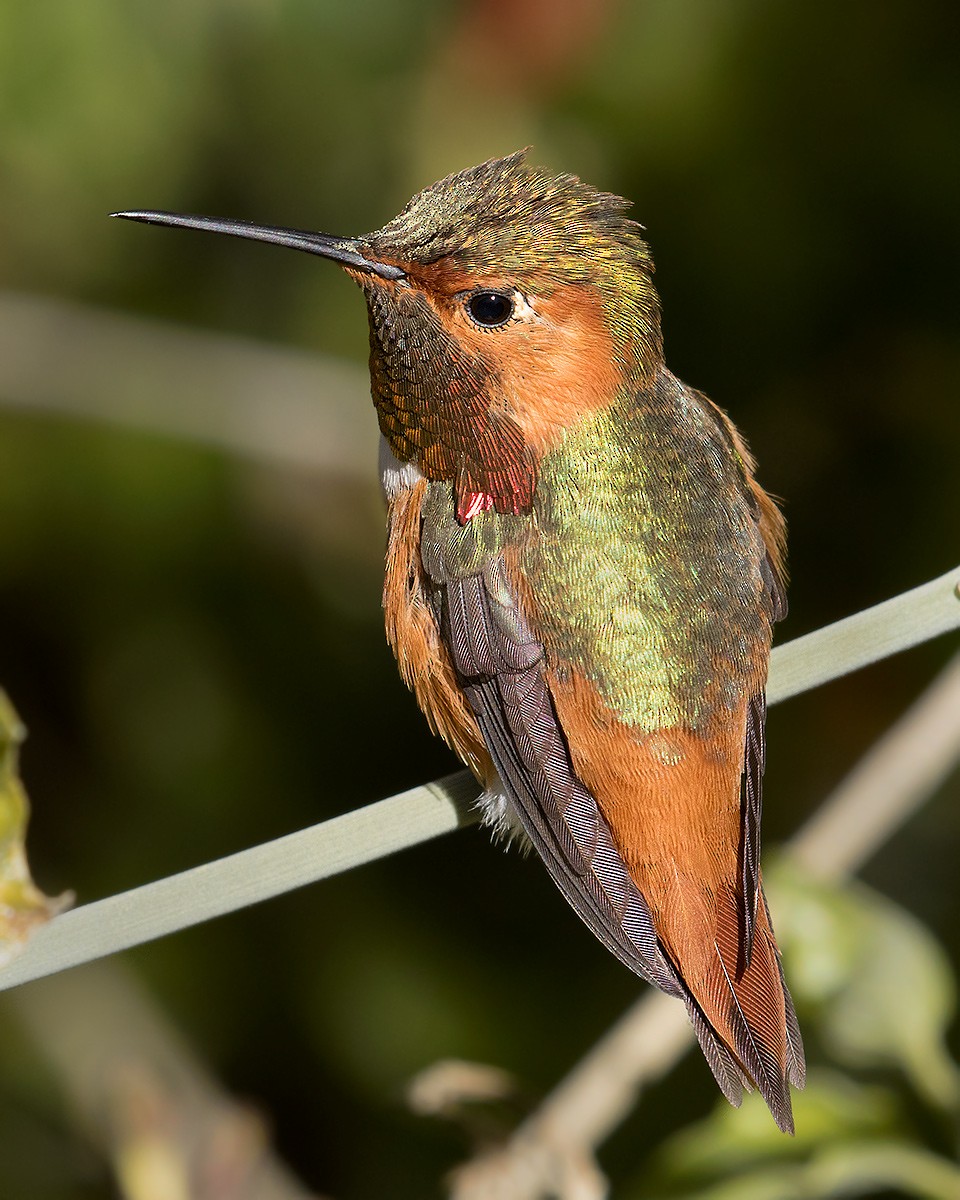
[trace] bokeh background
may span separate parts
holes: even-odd
[[[633,198],[656,255],[669,366],[730,411],[758,454],[761,481],[784,500],[790,527],[791,606],[782,641],[940,575],[958,559],[960,98],[955,3],[714,0],[480,0],[345,4],[327,0],[9,2],[0,6],[0,676],[31,732],[22,763],[34,807],[29,850],[40,885],[94,899],[301,827],[453,770],[399,682],[384,642],[378,601],[383,543],[373,414],[362,394],[367,332],[360,295],[329,264],[263,246],[106,220],[113,209],[157,206],[351,234],[379,227],[415,190],[448,172],[531,143],[535,160]],[[639,986],[578,926],[535,863],[499,853],[475,828],[124,956],[224,1086],[266,1117],[276,1151],[315,1192],[353,1198],[439,1196],[443,1174],[471,1150],[461,1128],[412,1115],[403,1099],[409,1077],[444,1056],[501,1065],[519,1080],[521,1106],[540,1095],[635,997]],[[956,1152],[956,1109],[882,1054],[856,1062],[822,1032],[817,1004],[797,990],[815,1074],[846,1101],[805,1138],[739,1142],[702,1063],[692,1057],[652,1092],[601,1156],[617,1195],[793,1195],[790,1173],[832,1138],[868,1146],[896,1139],[948,1161]],[[772,853],[945,663],[957,639],[942,639],[781,706],[770,715],[765,845]],[[132,1194],[14,1009],[4,1002],[0,1040],[0,1196],[23,1200],[80,1200]],[[861,879],[911,915],[943,989],[936,1020],[949,1025],[960,945],[957,875],[960,791],[956,775],[865,868]],[[323,425],[291,423],[290,388],[313,372],[342,386],[347,439],[368,439],[368,462],[321,444]],[[862,1182],[861,1195],[923,1195],[917,1169],[898,1184]],[[906,973],[898,996],[905,1025],[931,1007]],[[256,396],[229,406],[232,348],[258,365],[234,380]],[[773,1182],[753,1193],[744,1181],[761,1168]],[[683,1153],[682,1130],[714,1154]]]

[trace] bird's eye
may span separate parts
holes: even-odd
[[[488,291],[476,293],[467,300],[467,308],[470,315],[478,324],[488,327],[494,327],[499,326],[507,322],[513,314],[514,306],[512,298],[504,293]]]

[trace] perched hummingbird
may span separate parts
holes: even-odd
[[[781,1130],[793,1131],[789,1084],[804,1085],[803,1048],[761,884],[759,864],[766,680],[772,624],[785,613],[784,521],[753,476],[753,458],[726,413],[665,369],[652,258],[624,199],[534,167],[519,153],[450,176],[417,194],[400,214],[375,233],[351,239],[163,212],[119,212],[131,220],[209,230],[288,246],[338,261],[362,289],[369,313],[372,391],[381,430],[381,469],[389,529],[383,601],[388,641],[429,722],[482,781],[484,821],[533,844],[565,898],[602,943],[635,974],[684,1002],[707,1061],[727,1099],[738,1105],[744,1085],[759,1088]]]

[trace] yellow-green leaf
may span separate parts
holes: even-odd
[[[31,878],[26,857],[24,843],[29,811],[29,803],[18,773],[18,749],[25,736],[25,730],[9,698],[0,689],[0,967],[12,958],[35,929],[46,922],[69,902],[69,897],[49,898],[36,887]]]
[[[950,967],[942,948],[927,928],[899,906],[858,882],[833,886],[801,878],[789,870],[777,869],[770,877],[778,934],[785,954],[788,978],[801,1007],[814,1006],[822,1036],[840,1061],[853,1066],[896,1066],[905,1072],[918,1092],[935,1104],[950,1111],[960,1103],[960,1070],[947,1051],[944,1036],[955,1012],[956,996]]]
[[[797,1133],[796,1138],[785,1138],[771,1121],[765,1104],[756,1093],[745,1095],[742,1108],[734,1109],[719,1099],[709,1117],[682,1130],[667,1142],[658,1155],[658,1165],[666,1178],[699,1179],[726,1177],[759,1165],[777,1161],[784,1163],[807,1158],[814,1148],[872,1137],[885,1142],[895,1131],[896,1113],[892,1096],[880,1086],[862,1084],[832,1071],[812,1070],[805,1090],[793,1094]]]

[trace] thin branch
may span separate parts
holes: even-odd
[[[774,649],[772,654],[767,694],[768,704],[773,704],[957,628],[960,624],[960,570],[959,566],[923,585]]]
[[[0,990],[76,966],[273,897],[441,835],[473,820],[470,806],[479,790],[468,772],[459,772],[284,837],[81,907],[62,915],[69,920],[64,928],[55,917],[27,945],[23,953],[0,974]]]
[[[371,482],[377,429],[366,372],[360,365],[310,352],[259,343],[251,339],[196,330],[51,298],[0,291],[0,400],[7,407],[127,427],[200,444],[248,458]]]
[[[249,1106],[228,1095],[133,977],[118,962],[108,962],[39,982],[6,998],[12,1014],[30,1035],[55,1073],[88,1138],[108,1157],[117,1172],[124,1196],[190,1197],[197,1200],[318,1200],[271,1151],[266,1121]]]
[[[888,733],[869,750],[812,819],[787,844],[788,855],[807,875],[826,880],[838,880],[856,872],[935,791],[952,770],[960,753],[960,655],[956,656]]]
[[[423,842],[473,821],[477,785],[464,771],[265,844],[64,913],[39,930],[16,959],[0,972],[1,990],[152,940]],[[771,703],[960,626],[959,568],[885,603],[776,649],[772,657],[769,696]]]
[[[500,1200],[539,1200],[544,1196],[572,1197],[577,1193],[563,1189],[567,1173],[592,1160],[593,1153],[634,1108],[641,1090],[666,1074],[693,1043],[693,1034],[683,1007],[660,992],[647,992],[588,1052],[501,1149],[469,1162],[457,1171],[451,1195],[456,1200],[478,1200],[495,1194]],[[959,653],[899,721],[882,737],[784,849],[789,858],[820,878],[838,880],[853,874],[942,783],[960,758],[960,657]],[[607,1194],[603,1184],[593,1194],[599,1200]]]

